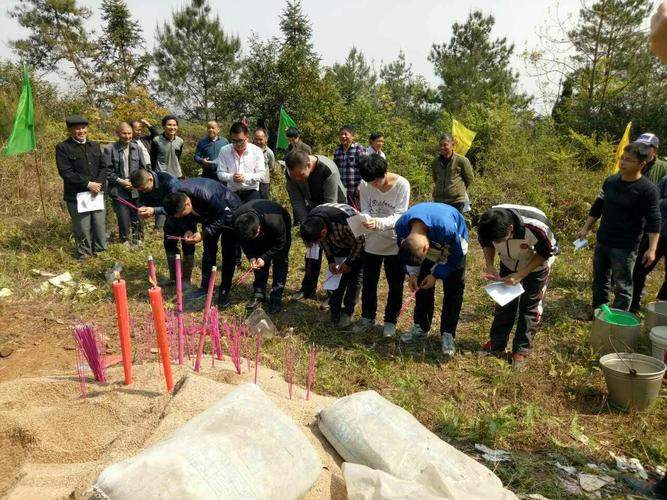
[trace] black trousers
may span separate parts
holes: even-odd
[[[530,274],[521,282],[525,292],[519,297],[504,306],[496,304],[493,323],[491,327],[490,338],[494,350],[503,351],[507,345],[510,334],[516,320],[517,326],[513,341],[512,352],[527,355],[530,351],[532,343],[542,316],[543,308],[543,301],[547,288],[549,269],[544,269],[539,271],[535,271]],[[500,269],[500,276],[503,277],[513,272],[501,264]]]
[[[455,336],[463,300],[465,285],[465,257],[460,267],[448,275],[443,281],[443,304],[441,314],[440,330],[441,334],[446,332]],[[420,289],[416,295],[414,313],[414,323],[420,326],[424,332],[430,331],[435,305],[435,286],[426,290]],[[435,263],[427,259],[422,264],[418,278],[419,284],[430,272]]]
[[[139,216],[137,211],[119,202],[114,197],[112,200],[113,209],[117,217],[119,232],[119,238],[122,243],[130,240],[130,228],[132,235],[132,243],[137,243],[138,241],[143,239],[143,221]]]
[[[351,271],[342,275],[338,289],[332,291],[329,297],[329,302],[330,312],[333,317],[337,317],[342,313],[352,316],[356,305],[358,301],[361,285],[362,263],[361,259],[351,263]]]
[[[396,324],[402,304],[403,287],[405,274],[404,267],[400,262],[398,255],[380,255],[364,252],[363,260],[362,317],[374,320],[376,316],[377,306],[377,293],[382,265],[384,263],[385,276],[389,288],[387,301],[384,312],[384,322]]]
[[[270,302],[273,304],[280,304],[281,302],[287,278],[289,266],[289,251],[291,244],[291,236],[288,232],[288,237],[286,247],[279,253],[274,256],[269,262],[265,262],[264,266],[258,270],[254,271],[254,283],[253,285],[255,297],[264,299],[266,296],[266,291],[269,275],[269,268],[273,266],[273,285],[270,294]]]
[[[236,265],[236,258],[238,246],[233,229],[224,229],[220,232],[212,236],[204,232],[203,246],[202,267],[202,276],[201,287],[207,289],[209,284],[211,273],[211,268],[217,263],[218,243],[220,240],[222,249],[222,259],[221,266],[216,266],[220,269],[221,281],[219,289],[219,300],[230,292]]]
[[[240,190],[234,192],[240,199],[242,204],[253,200],[260,199],[260,190]]]
[[[179,244],[180,242],[183,255],[191,255],[195,253],[195,245],[185,243],[181,241],[177,240],[168,239],[168,236],[178,236],[182,237],[188,231],[196,232],[197,227],[196,223],[192,217],[177,218],[171,217],[167,217],[164,224],[164,229],[163,244],[166,254],[175,254],[179,253]]]
[[[648,235],[644,234],[641,241],[638,252],[633,271],[633,293],[630,311],[636,312],[641,310],[641,295],[648,275],[656,266],[662,257],[667,256],[667,237],[662,235],[659,238],[654,262],[649,267],[644,267],[642,262],[643,256],[649,246],[648,239]],[[667,300],[667,264],[665,267],[665,275],[663,279],[663,283],[658,293],[657,300]]]
[[[316,293],[321,270],[322,256],[322,249],[320,248],[317,259],[304,258],[304,275],[301,286],[301,290],[306,298],[314,298]]]

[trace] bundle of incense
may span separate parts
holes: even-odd
[[[212,350],[212,356],[217,358],[219,360],[223,360],[222,345],[221,347],[218,311],[216,307],[212,306],[210,309],[209,318],[209,330],[211,337],[213,349]]]
[[[314,345],[309,354],[309,362],[307,376],[307,387],[306,400],[309,400],[312,384],[314,380],[314,375],[316,364],[316,351]]]
[[[191,239],[192,238],[180,237],[182,236],[167,235],[167,239],[169,240],[186,241],[190,241]]]
[[[106,382],[105,364],[105,356],[101,340],[94,328],[90,325],[79,325],[74,328],[73,337],[80,348],[93,374],[96,381]]]
[[[85,361],[84,354],[82,350],[77,343],[76,348],[77,370],[79,380],[81,396],[83,398],[87,398],[87,389],[85,371]]]
[[[405,300],[401,307],[397,316],[397,322],[405,310],[409,307],[410,303],[416,298],[416,295],[419,290],[420,289],[417,289]]]
[[[257,384],[258,372],[259,365],[260,361],[260,354],[262,341],[262,337],[259,332],[256,335],[255,343],[256,343],[255,355],[254,378],[254,383]]]
[[[119,196],[118,195],[115,199],[115,200],[124,205],[136,211],[140,210],[139,209],[137,206],[125,199]]]
[[[253,273],[254,269],[252,267],[246,271],[241,277],[237,279],[236,283],[233,285],[237,286],[245,282],[249,276]]]

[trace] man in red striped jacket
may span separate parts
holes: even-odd
[[[505,204],[492,207],[481,216],[478,225],[478,235],[485,257],[487,277],[511,285],[521,283],[525,291],[521,296],[503,306],[497,305],[490,333],[490,339],[483,347],[483,351],[500,357],[504,356],[505,349],[518,312],[517,326],[512,345],[512,364],[517,367],[524,364],[529,353],[543,310],[543,301],[547,286],[549,272],[559,250],[558,243],[546,215],[538,209],[526,206]],[[500,273],[496,272],[494,261],[497,252],[500,259]]]

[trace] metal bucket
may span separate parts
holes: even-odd
[[[611,309],[611,311],[626,318],[629,324],[623,325],[610,323],[605,320],[605,313],[597,308],[594,313],[594,319],[591,330],[590,339],[590,343],[597,354],[602,356],[616,351],[613,345],[620,346],[627,346],[628,350],[635,351],[638,349],[641,331],[641,322],[636,316],[626,311],[618,309]]]
[[[667,302],[660,301],[648,303],[645,309],[644,326],[644,332],[650,333],[655,326],[667,326]]]
[[[613,407],[623,410],[643,410],[649,408],[657,398],[666,369],[665,363],[652,357],[634,353],[614,353],[603,356],[599,362],[605,377],[609,398],[609,402]]]

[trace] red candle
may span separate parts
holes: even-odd
[[[120,273],[116,272],[116,281],[112,284],[115,301],[118,326],[119,330],[120,343],[124,373],[124,384],[129,386],[132,382],[132,356],[130,342],[130,325],[125,281],[120,279]]]
[[[148,290],[149,297],[156,334],[158,347],[162,361],[167,389],[168,392],[172,392],[173,384],[170,361],[170,356],[167,335],[161,288],[154,286]]]
[[[157,286],[157,281],[155,264],[154,260],[152,256],[148,256],[149,281],[155,286]]]

